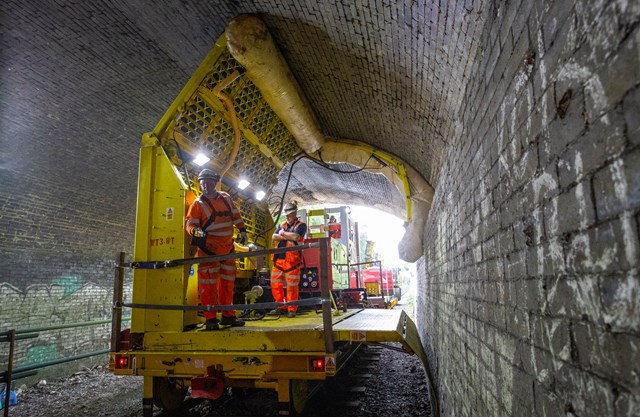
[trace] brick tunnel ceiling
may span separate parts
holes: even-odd
[[[13,139],[6,146],[15,153],[39,152],[39,160],[3,161],[3,167],[16,174],[18,162],[34,178],[45,172],[48,179],[70,180],[70,176],[84,176],[88,186],[99,186],[106,177],[115,195],[135,195],[136,163],[141,134],[153,128],[230,21],[241,13],[256,13],[263,19],[308,100],[323,134],[332,138],[358,140],[395,155],[414,167],[435,187],[447,143],[455,134],[454,118],[459,108],[475,51],[474,34],[485,19],[479,5],[469,1],[432,2],[409,0],[398,2],[315,2],[279,1],[187,2],[171,0],[152,2],[76,2],[68,7],[52,0],[46,5],[10,0],[2,3],[3,15],[14,16],[3,21],[3,79],[0,90],[7,137]],[[405,205],[402,197],[379,176],[364,173],[349,177],[325,171],[317,176],[317,169],[305,162],[296,170],[290,196],[311,202],[324,199],[337,202],[351,202],[362,197],[375,206]],[[92,145],[90,155],[71,164],[60,164],[59,159],[85,153],[88,142]],[[100,170],[99,177],[85,175]],[[29,135],[34,141],[22,142]]]

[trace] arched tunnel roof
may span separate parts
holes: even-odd
[[[256,14],[264,22],[304,96],[322,136],[358,141],[397,157],[428,183],[435,187],[447,144],[455,130],[454,116],[461,102],[475,49],[475,29],[484,23],[485,9],[455,3],[435,4],[431,2],[307,3],[237,1],[230,3],[202,2],[186,3],[170,0],[154,2],[76,3],[72,7],[51,3],[45,10],[33,3],[3,2],[2,13],[13,17],[4,20],[3,81],[0,85],[3,149],[9,157],[2,160],[3,181],[8,188],[44,193],[63,184],[74,191],[73,209],[90,211],[105,225],[133,221],[137,172],[137,157],[141,133],[151,130],[232,19],[244,13]],[[324,171],[321,176],[309,162],[302,162],[295,172],[291,195],[305,201],[359,201],[399,215],[404,215],[404,196],[381,176],[365,172],[350,176]],[[274,190],[283,188],[284,169]],[[94,208],[96,197],[105,203]]]

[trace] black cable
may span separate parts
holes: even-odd
[[[367,168],[367,164],[375,155],[371,154],[362,167],[351,171],[345,171],[334,168],[332,168],[330,164],[324,161],[320,152],[319,153],[319,160],[314,158],[307,154],[305,154],[306,158],[319,165],[333,172],[344,174],[352,174],[360,172],[367,169],[383,169],[381,168],[373,167]],[[383,165],[387,166],[386,164]]]
[[[375,155],[371,154],[363,166],[363,167],[350,171],[345,171],[333,168],[329,164],[322,160],[321,153],[319,153],[320,157],[320,160],[314,158],[310,156],[310,155],[303,151],[303,153],[298,155],[291,165],[287,180],[280,201],[277,216],[274,215],[274,213],[270,213],[275,222],[280,216],[282,211],[287,190],[289,185],[293,170],[295,164],[299,161],[304,158],[308,159],[324,168],[329,170],[333,172],[344,174],[352,174],[360,172],[368,168],[366,166],[371,159]],[[374,169],[373,167],[368,169]],[[261,234],[265,232],[264,230]]]

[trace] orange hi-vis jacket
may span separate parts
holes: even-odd
[[[290,251],[285,254],[272,255],[272,260],[277,261],[273,266],[282,270],[294,270],[302,264],[302,257],[300,251]],[[304,224],[297,218],[290,227],[285,220],[280,226],[280,230],[284,230],[286,232],[295,232],[296,228],[301,224]],[[305,238],[301,235],[297,242],[288,240],[282,241],[278,244],[278,247],[293,247],[303,243]],[[280,257],[283,255],[285,255],[284,263]],[[285,245],[281,244],[285,241]]]
[[[189,209],[186,218],[186,229],[189,235],[193,235],[193,228],[203,228],[215,212],[214,220],[206,227],[207,236],[206,245],[207,249],[217,255],[224,255],[230,253],[233,248],[233,226],[243,230],[245,226],[239,211],[229,195],[223,192],[219,192],[215,198],[209,198],[202,195],[196,199]]]
[[[341,239],[341,225],[338,223],[329,223],[329,233],[330,237],[337,239]]]

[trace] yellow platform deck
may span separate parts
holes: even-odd
[[[144,375],[144,397],[148,402],[151,398],[172,401],[175,393],[178,404],[184,397],[186,386],[192,383],[192,378],[208,378],[212,380],[223,375],[225,386],[273,389],[278,393],[278,402],[285,403],[292,401],[291,393],[302,387],[306,388],[306,381],[321,381],[338,373],[348,361],[352,354],[364,343],[400,342],[407,351],[417,354],[427,368],[426,357],[413,322],[402,309],[354,309],[331,316],[332,337],[328,345],[323,324],[323,313],[312,310],[301,312],[294,318],[265,316],[262,320],[247,321],[245,326],[232,328],[228,327],[213,331],[207,331],[202,328],[179,332],[161,331],[144,333],[143,343],[125,352],[111,352],[111,371],[118,375]],[[162,384],[171,382],[176,387],[155,392]],[[125,367],[116,366],[122,357],[129,359]],[[313,363],[319,360],[325,364],[315,369]]]
[[[247,321],[245,327],[224,328],[214,331],[199,329],[183,332],[147,332],[144,337],[144,352],[165,351],[256,352],[267,353],[284,352],[317,353],[325,351],[322,312],[311,311],[300,312],[295,318],[265,316],[262,320]],[[402,342],[406,334],[406,314],[403,310],[365,309],[357,309],[332,315],[333,331],[333,338],[335,342],[351,341],[356,342]]]

